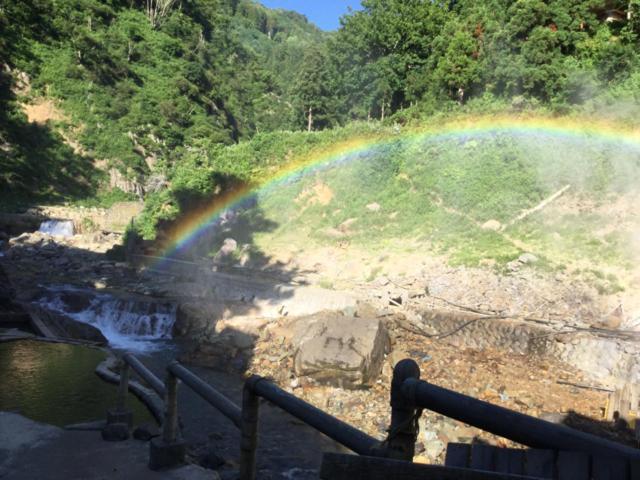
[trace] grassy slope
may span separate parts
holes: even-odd
[[[277,184],[259,193],[257,207],[245,213],[242,228],[251,228],[251,219],[257,217],[273,226],[266,232],[253,232],[252,237],[260,249],[267,251],[285,245],[304,248],[345,243],[374,251],[422,248],[448,257],[451,264],[472,266],[490,263],[500,269],[526,251],[533,251],[540,259],[539,268],[563,270],[569,268],[598,283],[603,291],[611,293],[622,288],[614,272],[629,270],[635,252],[626,247],[635,227],[618,224],[610,217],[608,206],[633,193],[640,184],[640,148],[620,145],[592,136],[558,136],[541,133],[524,134],[506,130],[485,134],[450,137],[427,137],[421,140],[409,139],[393,130],[352,125],[350,133],[339,130],[314,134],[295,133],[283,138],[258,139],[224,152],[216,159],[217,165],[232,164],[231,158],[254,158],[263,161],[253,174],[260,179],[284,159],[321,157],[326,150],[341,151],[341,144],[352,146],[354,137],[385,140],[381,145],[307,174],[296,180]],[[565,195],[545,209],[511,226],[506,225],[521,212],[535,206],[566,185],[572,186]],[[481,228],[487,220],[496,220],[507,226],[501,233]],[[230,231],[221,235],[242,238],[243,233]],[[381,206],[376,212],[366,206],[374,203]]]

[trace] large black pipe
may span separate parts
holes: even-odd
[[[176,362],[168,365],[168,371],[184,382],[188,386],[210,404],[222,413],[226,417],[232,421],[236,427],[240,428],[241,422],[241,409],[229,399],[220,393],[183,366]]]
[[[552,423],[483,401],[413,378],[407,378],[402,385],[402,390],[405,396],[417,406],[425,408],[481,429],[530,447],[559,450],[584,452],[591,455],[609,457],[607,456],[623,457],[627,459],[640,460],[640,450],[636,449],[564,426]]]
[[[246,386],[259,396],[264,398],[339,443],[345,446],[356,453],[363,455],[372,454],[379,443],[376,439],[283,390],[267,380],[258,376],[252,376],[247,381]]]
[[[161,399],[164,399],[165,393],[165,387],[163,382],[158,378],[134,356],[129,353],[123,354],[123,360],[127,362],[136,373],[159,395]]]

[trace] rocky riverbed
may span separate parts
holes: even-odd
[[[132,265],[104,254],[120,241],[118,234],[99,232],[58,239],[35,231],[6,240],[0,263],[9,278],[18,303],[28,305],[41,299],[48,287],[65,285],[91,295],[105,295],[175,305],[175,319],[170,332],[181,347],[180,359],[193,365],[227,371],[241,382],[241,375],[255,373],[270,377],[285,389],[382,440],[389,422],[389,386],[393,365],[404,357],[416,360],[426,381],[529,414],[630,442],[634,439],[627,429],[602,420],[609,391],[626,382],[637,382],[640,377],[638,365],[638,339],[633,331],[618,328],[627,320],[589,293],[587,286],[562,287],[563,278],[542,276],[527,268],[527,257],[518,263],[517,274],[502,276],[487,270],[446,267],[435,261],[423,266],[423,274],[379,277],[365,283],[352,282],[326,289],[318,284],[319,273],[305,268],[288,269],[287,264],[255,270],[252,266],[219,268],[206,259],[165,264]],[[428,411],[422,416],[417,459],[427,462],[441,461],[447,442],[480,440],[503,446],[506,441]]]

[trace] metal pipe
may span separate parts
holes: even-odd
[[[258,441],[259,396],[252,390],[252,383],[256,377],[252,375],[245,383],[243,389],[242,412],[241,438],[240,443],[240,480],[255,480],[256,474],[256,456]]]
[[[129,364],[138,375],[163,399],[165,395],[165,387],[162,381],[157,377],[134,356],[129,353],[125,353],[122,358],[125,362]]]
[[[281,389],[262,377],[254,376],[247,381],[247,386],[257,394],[329,437],[353,451],[362,455],[372,454],[380,442],[374,438],[361,431]]]
[[[403,381],[402,390],[404,395],[418,407],[426,408],[446,416],[530,447],[583,452],[597,456],[613,456],[636,460],[640,460],[640,450],[623,445],[561,425],[555,424],[477,399],[413,378]]]
[[[177,362],[173,362],[168,367],[168,371],[180,379],[195,392],[229,419],[233,422],[236,427],[241,428],[241,409],[234,403],[198,377],[193,373]]]

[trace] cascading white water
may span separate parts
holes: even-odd
[[[166,302],[158,302],[135,299],[121,299],[108,294],[90,294],[88,305],[84,305],[80,308],[74,307],[68,303],[69,294],[77,296],[80,290],[67,287],[48,290],[50,294],[38,302],[44,307],[62,313],[78,321],[90,324],[98,328],[113,347],[139,351],[153,349],[158,343],[153,341],[171,338],[171,333],[176,316],[176,305]]]
[[[41,223],[38,231],[44,233],[54,236],[67,237],[71,237],[74,235],[75,231],[73,222],[69,220],[48,220]]]

